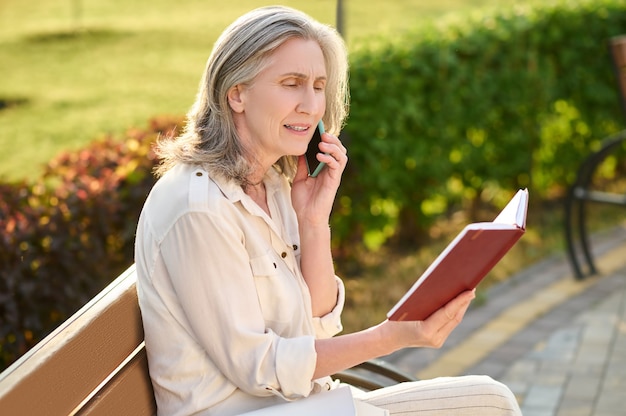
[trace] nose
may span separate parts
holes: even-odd
[[[325,103],[325,95],[323,91],[319,91],[311,86],[302,89],[302,93],[296,110],[301,113],[308,114],[318,114],[323,107]]]

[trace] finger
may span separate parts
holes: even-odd
[[[323,147],[327,144],[336,146],[337,150],[343,155],[347,155],[347,149],[338,137],[326,132],[322,136],[322,140],[320,143],[320,150],[325,153],[330,154],[334,153],[330,147],[327,148]],[[341,158],[333,155],[338,161]]]
[[[431,340],[431,347],[440,348],[446,341],[450,335],[462,321],[462,320],[467,309],[469,307],[469,303],[468,303],[458,309],[452,310],[454,308],[442,308],[445,316],[444,320],[440,319],[433,323],[438,326],[434,328]]]
[[[347,149],[340,143],[335,143],[321,142],[320,146],[323,153],[330,155],[339,162],[347,160]]]
[[[347,164],[347,157],[345,154],[338,152],[334,152],[332,153],[320,154],[324,159],[323,161],[330,167],[334,170],[338,170],[340,171],[344,169]],[[317,159],[322,160],[321,157]]]
[[[454,326],[459,324],[458,317],[462,318],[464,314],[475,295],[474,291],[465,291],[438,310],[430,317],[427,320],[432,322],[434,328],[441,329],[451,322],[455,322]]]
[[[346,154],[347,152],[347,148],[346,148],[338,137],[333,135],[326,132],[322,136],[322,143],[327,143],[336,145],[340,150],[342,153]]]
[[[446,308],[446,312],[447,322],[444,322],[444,326],[451,324],[455,326],[459,324],[462,320],[469,307],[470,303],[469,301],[463,304],[459,307],[455,309],[451,308],[450,309]]]
[[[442,308],[445,316],[446,320],[442,321],[438,331],[450,333],[454,328],[460,324],[471,303],[471,301],[475,296],[474,290],[467,293],[465,293],[456,298]]]
[[[474,291],[468,291],[461,294],[447,304],[443,307],[446,317],[450,320],[455,319],[458,314],[458,311],[465,311],[469,306],[475,295]]]

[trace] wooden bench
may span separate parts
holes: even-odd
[[[136,416],[156,414],[156,406],[148,371],[141,319],[135,287],[136,280],[135,269],[133,265],[69,319],[12,365],[0,374],[0,414],[14,416],[25,415],[131,415]],[[336,375],[343,381],[370,390],[401,381],[408,381],[414,379],[379,360],[375,360]]]
[[[156,406],[148,373],[141,320],[135,287],[135,272],[132,266],[86,305],[0,375],[0,408],[5,415],[68,415],[81,414],[104,415],[156,415]]]

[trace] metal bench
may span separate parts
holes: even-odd
[[[565,238],[568,257],[576,278],[581,280],[587,275],[592,275],[597,273],[590,242],[588,219],[590,204],[605,204],[626,207],[626,193],[598,189],[594,183],[594,177],[605,160],[615,154],[626,155],[626,129],[604,140],[600,149],[588,156],[583,162],[578,170],[575,182],[569,187],[565,202],[564,216]],[[618,36],[610,40],[609,45],[615,68],[623,108],[626,115],[626,36]]]

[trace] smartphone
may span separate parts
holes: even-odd
[[[325,163],[317,161],[316,154],[320,152],[319,148],[319,144],[321,141],[321,136],[325,131],[324,126],[322,121],[320,120],[315,130],[312,138],[309,143],[305,156],[306,156],[306,160],[308,171],[309,176],[316,177],[324,167]]]

